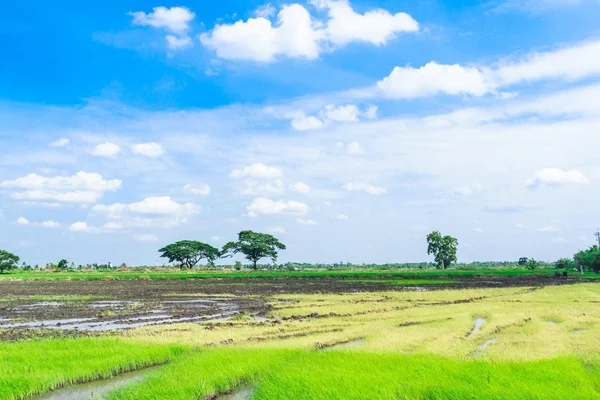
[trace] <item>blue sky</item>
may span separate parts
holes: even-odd
[[[600,102],[600,53],[599,2],[594,0],[384,1],[311,0],[299,3],[247,1],[168,3],[141,1],[100,2],[12,2],[0,14],[0,127],[0,246],[16,253],[28,262],[42,264],[65,257],[78,263],[106,262],[135,264],[158,263],[156,248],[178,239],[198,239],[220,246],[244,228],[272,232],[290,246],[280,260],[323,262],[397,262],[426,260],[424,235],[435,228],[459,238],[459,260],[510,260],[526,255],[549,261],[593,244],[593,232],[598,224]]]

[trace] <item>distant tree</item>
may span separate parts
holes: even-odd
[[[568,258],[561,258],[555,262],[555,268],[562,269],[571,269],[575,267],[574,261]]]
[[[529,258],[527,264],[526,263],[526,268],[530,270],[535,270],[540,267],[538,266],[540,265],[538,261],[537,261],[533,258]]]
[[[457,261],[457,254],[458,240],[450,235],[443,236],[439,231],[435,231],[426,236],[428,245],[427,253],[434,256],[437,268],[442,269],[448,268],[452,263]]]
[[[219,250],[216,248],[206,243],[190,240],[182,240],[166,246],[160,249],[161,257],[166,258],[171,262],[178,262],[181,268],[185,268],[192,269],[201,259],[207,259],[211,265],[219,256]]]
[[[241,262],[240,261],[236,261],[234,267],[234,269],[240,271],[238,270],[242,270],[243,266]]]
[[[0,274],[13,269],[17,267],[20,259],[19,257],[5,250],[0,249]]]
[[[277,262],[278,251],[286,249],[286,246],[273,236],[269,234],[255,232],[248,230],[239,232],[237,242],[229,242],[222,248],[221,257],[230,257],[238,253],[244,254],[246,258],[253,263],[253,269],[257,269],[257,263],[261,258],[270,257],[273,263]]]
[[[529,260],[528,257],[521,257],[520,259],[519,257],[518,265],[521,266],[526,266]]]
[[[68,269],[68,261],[65,259],[61,259],[56,265],[56,269],[62,271],[64,271]]]
[[[597,245],[595,245],[586,250],[582,250],[574,255],[574,261],[576,266],[583,266],[585,270],[590,270],[596,272],[600,272],[600,247]]]

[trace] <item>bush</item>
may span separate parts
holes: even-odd
[[[539,263],[535,259],[531,258],[527,261],[526,268],[529,270],[535,270],[539,267]]]
[[[555,262],[555,268],[561,269],[565,269],[567,270],[572,269],[575,267],[575,263],[571,259],[567,258],[561,258]]]
[[[583,265],[584,269],[593,271],[597,273],[600,272],[600,247],[597,245],[595,245],[586,250],[582,250],[574,255],[574,261],[577,266]]]

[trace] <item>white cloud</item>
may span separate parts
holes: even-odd
[[[374,105],[369,105],[363,112],[363,116],[368,119],[371,120],[377,119],[378,115],[378,107]]]
[[[523,229],[526,227],[522,224],[518,223],[519,224],[515,224],[514,227],[518,229]]]
[[[211,236],[211,241],[212,241],[216,242],[221,241],[221,237],[217,236]]]
[[[260,6],[254,11],[254,15],[257,17],[267,18],[267,19],[272,17],[276,14],[276,9],[269,3],[267,3]]]
[[[453,189],[452,193],[455,195],[462,196],[470,196],[472,195],[481,193],[483,191],[483,187],[480,183],[476,182],[475,184],[458,187]]]
[[[341,47],[353,42],[364,42],[376,45],[383,45],[395,38],[397,33],[406,32],[415,32],[419,30],[419,24],[410,15],[400,12],[393,15],[386,10],[381,9],[377,9],[369,11],[364,14],[359,14],[354,11],[347,0],[314,0],[310,1],[316,6],[328,10],[329,19],[326,24],[325,35],[328,41],[335,47]]]
[[[206,196],[210,194],[211,190],[210,186],[207,184],[186,184],[184,187],[184,192],[187,194],[201,196]]]
[[[347,220],[349,219],[348,215],[342,214],[338,214],[336,217],[336,219],[341,220]]]
[[[536,230],[539,232],[555,232],[559,231],[559,230],[550,225],[542,227],[541,227]]]
[[[30,224],[30,222],[27,218],[20,216],[15,222],[20,225],[26,225]]]
[[[168,8],[162,6],[158,7],[154,7],[153,12],[147,13],[141,11],[127,13],[133,17],[133,25],[150,26],[154,28],[162,28],[177,33],[181,33],[186,32],[189,28],[189,23],[194,19],[195,14],[185,7],[174,7]]]
[[[355,122],[359,120],[359,116],[360,112],[357,106],[350,104],[342,106],[337,106],[330,104],[325,106],[324,110],[321,113],[322,117],[329,120],[339,122]]]
[[[297,218],[297,223],[301,225],[315,225],[318,223],[314,220],[310,219]]]
[[[264,17],[250,18],[245,22],[241,20],[231,24],[216,25],[212,31],[200,35],[200,41],[206,47],[215,51],[218,57],[233,60],[251,60],[259,62],[270,62],[275,60],[277,56],[285,56],[295,58],[317,59],[319,52],[319,41],[321,33],[313,29],[313,22],[309,13],[304,7],[298,4],[284,5],[278,14],[276,25],[272,24],[270,20]]]
[[[283,173],[280,168],[268,166],[262,163],[255,163],[241,169],[235,169],[230,173],[229,177],[233,179],[244,178],[248,177],[250,178],[254,178],[273,179],[282,177]]]
[[[557,243],[562,243],[567,242],[567,239],[564,237],[559,237],[552,239],[552,242]]]
[[[67,146],[70,142],[71,141],[67,138],[61,138],[57,140],[50,143],[50,146],[53,147],[62,147]]]
[[[382,187],[373,185],[363,182],[349,182],[343,186],[345,190],[350,191],[363,191],[369,194],[374,195],[378,195],[387,193],[388,191],[387,189]]]
[[[155,158],[160,156],[164,154],[164,149],[160,144],[153,142],[146,143],[141,143],[132,145],[131,148],[134,153],[149,157]]]
[[[124,225],[118,222],[112,221],[110,222],[108,222],[103,225],[103,228],[107,230],[118,230],[123,229]]]
[[[310,188],[311,189],[309,185],[302,182],[298,182],[292,185],[291,184],[291,189],[296,192],[305,194],[310,192]]]
[[[121,150],[120,146],[109,142],[104,142],[106,143],[98,144],[91,152],[91,154],[101,157],[115,157]]]
[[[283,180],[277,179],[270,181],[266,181],[258,179],[246,179],[241,182],[243,183],[238,187],[238,194],[246,196],[274,196],[281,195],[284,191]]]
[[[303,113],[291,119],[291,125],[294,130],[301,131],[313,130],[322,128],[324,125],[323,121],[318,118],[314,116],[307,116]]]
[[[182,37],[178,37],[173,35],[166,35],[165,39],[167,43],[167,47],[172,50],[178,50],[189,47],[193,45],[192,39],[190,37],[186,36]]]
[[[139,235],[135,235],[134,238],[135,240],[143,242],[150,241],[156,241],[159,239],[153,234],[141,234]]]
[[[459,65],[442,65],[432,61],[420,68],[404,67],[395,67],[390,74],[377,83],[377,88],[384,97],[396,99],[409,99],[440,94],[456,95],[460,94],[477,96],[481,96],[492,90],[490,84],[486,82],[484,74],[475,67],[463,67]]]
[[[79,221],[70,225],[69,230],[73,232],[81,232],[88,231],[89,229],[88,224],[85,222]]]
[[[485,231],[481,228],[474,228],[474,232],[479,233],[484,233]]]
[[[301,58],[312,60],[318,58],[321,52],[333,50],[353,42],[363,42],[382,46],[401,32],[416,32],[419,28],[418,23],[409,15],[404,13],[390,14],[387,10],[377,9],[361,14],[355,13],[347,1],[320,1],[311,1],[317,7],[328,11],[328,18],[325,22],[314,19],[306,8],[299,4],[284,5],[279,12],[275,24],[269,19],[274,13],[274,9],[269,5],[261,7],[255,11],[256,18],[250,18],[246,21],[240,20],[231,24],[216,25],[212,31],[200,35],[200,40],[204,46],[215,51],[218,57],[233,60],[250,60],[260,62],[271,62],[280,57]]]
[[[109,180],[105,180],[100,174],[81,171],[71,176],[65,176],[45,177],[33,173],[11,181],[10,180],[1,182],[0,187],[7,188],[15,188],[21,190],[11,193],[11,197],[21,200],[41,201],[46,200],[61,202],[90,203],[96,202],[107,191],[115,191],[121,187],[122,181],[117,179]]]
[[[545,168],[536,172],[534,177],[526,181],[526,185],[531,188],[535,188],[544,185],[548,185],[555,186],[567,184],[588,184],[590,181],[580,171],[573,169],[567,171],[557,168]]]
[[[355,142],[351,142],[346,145],[346,150],[348,154],[353,155],[360,155],[365,154],[365,150],[364,149],[359,143]]]
[[[275,201],[268,198],[260,197],[253,200],[246,208],[250,217],[255,217],[260,215],[283,214],[305,214],[310,209],[306,204],[292,200],[286,201]]]
[[[47,228],[56,228],[60,226],[60,224],[56,222],[51,220],[47,220],[40,223],[39,222],[39,226]]]
[[[287,232],[283,226],[272,226],[274,227],[270,227],[268,230],[273,233],[284,234]]]
[[[95,205],[92,209],[93,212],[103,214],[107,217],[125,226],[150,226],[171,227],[187,223],[190,217],[200,212],[200,207],[192,203],[186,203],[182,204],[173,200],[168,196],[149,196],[139,202],[128,203],[116,203],[108,205]]]

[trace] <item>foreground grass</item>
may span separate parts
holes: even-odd
[[[182,272],[177,270],[166,272],[141,271],[129,272],[15,272],[0,274],[0,279],[54,279],[59,280],[64,279],[69,280],[73,279],[90,280],[121,279],[238,279],[261,278],[313,278],[328,277],[351,278],[383,278],[394,277],[406,279],[431,278],[454,278],[484,276],[500,276],[513,277],[539,275],[544,276],[551,276],[558,270],[550,268],[539,269],[535,271],[513,268],[499,268],[497,269],[477,269],[469,270],[453,269],[445,270],[429,269],[383,270],[330,270],[308,271],[255,271],[251,272],[243,271],[228,272],[208,271],[192,271]],[[570,276],[579,279],[600,279],[600,274],[589,272],[582,274],[571,272]]]
[[[29,341],[13,343],[0,343],[0,400],[22,399],[32,395],[45,392],[65,385],[110,377],[118,373],[166,362],[183,353],[183,347],[142,344],[118,338],[83,338],[79,339],[68,339]]]
[[[201,399],[220,393],[227,393],[246,383],[253,387],[253,400],[380,399],[432,400],[495,399],[600,399],[598,370],[596,365],[585,365],[573,357],[531,362],[507,362],[469,361],[430,355],[379,354],[340,350],[328,352],[289,350],[253,350],[224,348],[205,350],[182,357],[168,366],[162,367],[144,382],[121,388],[107,395],[110,400],[156,399]]]

